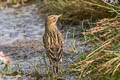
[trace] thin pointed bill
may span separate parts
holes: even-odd
[[[57,16],[58,18],[62,16],[62,14],[61,14]]]

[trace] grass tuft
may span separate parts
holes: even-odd
[[[93,36],[91,36],[91,40],[90,41],[96,44],[96,45],[92,52],[88,53],[88,54],[85,59],[82,60],[71,65],[72,71],[78,72],[82,76],[81,78],[88,76],[94,75],[95,76],[90,78],[94,79],[96,76],[98,80],[100,79],[105,80],[103,79],[111,80],[106,78],[111,77],[112,79],[113,80],[118,80],[116,79],[120,78],[119,73],[120,73],[119,69],[120,71],[120,21],[119,14],[117,17],[113,18],[107,18],[100,20],[96,23],[96,26],[89,29],[85,32],[83,32],[83,35],[87,36],[91,35],[95,35]],[[92,39],[95,37],[94,36],[98,38]]]

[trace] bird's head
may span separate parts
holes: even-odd
[[[55,25],[57,21],[60,16],[63,16],[61,15],[51,15],[47,17],[47,21],[50,23],[55,23]]]

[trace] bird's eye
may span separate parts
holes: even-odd
[[[54,23],[56,20],[56,18],[54,16],[53,19]]]
[[[53,19],[56,19],[54,16]]]

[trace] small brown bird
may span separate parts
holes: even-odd
[[[61,15],[51,15],[47,17],[45,24],[45,32],[43,37],[43,41],[47,56],[48,56],[50,63],[51,64],[53,65],[53,69],[54,73],[58,74],[56,73],[58,73],[59,65],[62,61],[63,51],[63,39],[62,35],[58,29],[56,25],[56,23],[58,19]]]

